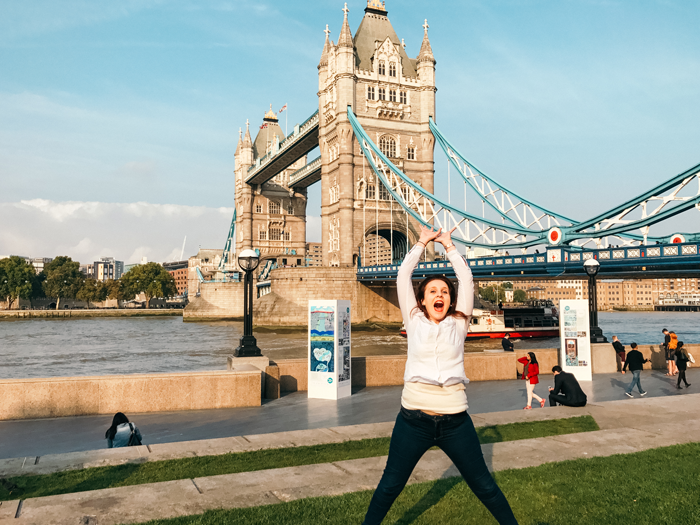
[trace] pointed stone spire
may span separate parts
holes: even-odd
[[[343,24],[338,42],[338,47],[348,47],[353,48],[353,40],[351,31],[349,26],[348,19],[348,14],[349,10],[346,3],[343,9],[344,15],[344,19]]]
[[[421,47],[418,57],[418,62],[429,62],[436,63],[429,40],[428,34],[428,30],[429,26],[426,19],[423,26],[424,30],[424,36]]]
[[[329,37],[330,32],[328,24],[326,24],[326,29],[324,30],[325,36],[325,41],[324,46],[319,65],[318,67],[320,68],[328,65],[328,54],[330,50],[330,46]]]
[[[249,130],[249,120],[247,120],[246,123],[246,131],[245,136],[243,142],[243,146],[246,147],[251,147],[252,149],[252,139]]]

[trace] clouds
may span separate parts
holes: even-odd
[[[199,248],[224,248],[234,208],[156,204],[146,202],[116,203],[71,201],[59,202],[43,199],[33,199],[0,204],[0,255],[21,255],[31,257],[54,257],[58,255],[68,255],[84,264],[109,256],[130,263],[139,262],[143,256],[152,261],[162,262],[179,259],[184,239],[186,235],[185,258],[195,254]],[[308,240],[321,241],[321,217],[307,217]]]
[[[0,203],[0,255],[15,254],[34,257],[68,255],[82,263],[93,262],[101,257],[112,256],[127,263],[140,261],[145,255],[149,260],[164,261],[179,258],[184,236],[189,238],[184,257],[194,255],[200,245],[207,248],[223,248],[234,208],[217,208],[141,202],[131,203],[80,202],[76,201],[57,202],[44,199],[32,199],[13,203]]]

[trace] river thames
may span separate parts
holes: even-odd
[[[33,319],[0,321],[0,378],[27,378],[90,375],[178,372],[226,369],[226,357],[231,355],[242,333],[242,322],[184,323],[180,317],[153,318],[132,318]],[[675,331],[681,340],[691,343],[700,342],[699,313],[666,312],[600,312],[600,324],[606,336],[618,335],[627,347],[632,340],[642,344],[658,344],[663,341],[661,330],[665,327]],[[393,331],[354,331],[352,338],[353,356],[394,355],[406,353],[406,339]],[[280,329],[280,333],[256,333],[258,344],[264,354],[272,359],[301,358],[306,357],[306,332]],[[515,348],[559,348],[559,338],[516,340]],[[466,342],[465,351],[477,351],[500,348],[500,340],[486,339]]]

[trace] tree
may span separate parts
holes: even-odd
[[[500,287],[507,290],[513,289],[513,284],[510,282],[503,282]]]
[[[134,267],[121,277],[126,297],[133,297],[142,292],[146,297],[146,308],[149,308],[149,303],[152,298],[157,297],[169,297],[177,295],[177,288],[173,276],[168,272],[158,263],[151,262],[144,265],[139,265]]]
[[[505,300],[505,292],[503,287],[488,286],[480,289],[480,296],[484,299],[490,302],[495,303]]]
[[[121,301],[126,298],[124,287],[124,283],[120,280],[108,280],[105,285],[107,292],[106,298],[114,300]]]
[[[79,263],[66,256],[59,256],[52,261],[45,267],[44,271],[45,280],[43,284],[43,289],[46,296],[56,298],[56,309],[59,309],[61,298],[68,299],[75,299],[83,285],[84,277],[80,270]]]
[[[80,289],[76,294],[76,298],[87,302],[89,308],[91,307],[90,303],[95,302],[104,301],[107,297],[108,289],[105,283],[91,279],[86,279]]]
[[[514,291],[514,302],[520,303],[524,303],[527,299],[527,295],[525,291],[520,289]]]
[[[35,282],[37,279],[36,273],[32,265],[21,257],[15,256],[0,260],[0,299],[8,302],[8,309],[11,309],[15,301],[19,299],[30,299],[35,296]]]

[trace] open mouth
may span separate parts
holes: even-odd
[[[438,313],[442,313],[444,309],[444,302],[441,300],[437,300],[434,304],[433,306],[435,311]]]

